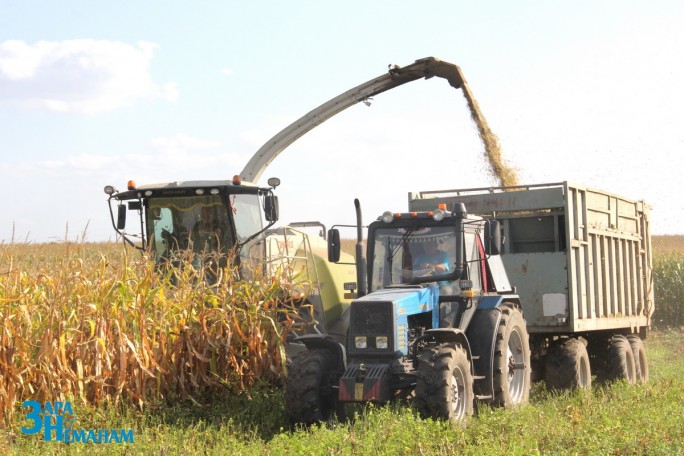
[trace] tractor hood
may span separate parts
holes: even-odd
[[[415,285],[395,286],[378,290],[355,300],[354,303],[361,302],[391,302],[395,304],[399,314],[406,314],[410,315],[429,311],[438,306],[439,290],[439,286],[433,283]]]
[[[350,321],[348,339],[354,343],[348,347],[348,354],[353,357],[370,358],[387,356],[391,357],[406,356],[409,350],[409,320],[412,316],[423,315],[431,320],[431,327],[437,327],[439,320],[439,288],[436,283],[428,284],[399,286],[378,290],[353,301],[350,308]],[[387,343],[382,345],[377,339],[384,339]]]

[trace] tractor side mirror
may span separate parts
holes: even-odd
[[[126,213],[127,209],[125,205],[123,204],[119,204],[117,208],[117,222],[116,226],[117,230],[122,230],[125,228],[126,222]]]
[[[499,255],[502,249],[502,245],[501,228],[499,220],[488,220],[485,224],[484,234],[485,240],[485,252],[488,256],[493,255]]]
[[[328,231],[327,241],[328,249],[328,261],[330,262],[337,263],[340,259],[341,250],[339,230],[333,228]]]
[[[270,193],[265,196],[264,203],[264,207],[265,217],[268,222],[276,222],[279,217],[278,197]]]

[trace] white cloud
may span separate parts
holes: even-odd
[[[234,74],[234,70],[230,68],[225,68],[220,72],[225,76],[233,76]]]
[[[109,111],[131,105],[141,99],[161,99],[174,102],[177,98],[177,88],[174,83],[156,84],[149,75],[149,67],[156,45],[148,42],[139,42],[137,46],[114,41],[82,39],[57,42],[40,41],[32,45],[18,40],[11,40],[0,43],[0,101],[5,101],[24,108],[63,112],[73,112],[90,114]]]
[[[196,150],[216,148],[220,145],[218,142],[203,139],[195,138],[183,133],[177,133],[176,135],[168,137],[161,137],[155,138],[151,141],[151,145],[162,153],[177,153],[184,152],[188,150]]]

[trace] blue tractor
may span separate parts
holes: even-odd
[[[473,413],[475,401],[506,407],[526,402],[529,396],[531,376],[529,340],[519,298],[510,284],[500,256],[501,240],[499,222],[468,215],[463,204],[457,203],[449,211],[444,205],[428,212],[396,213],[386,212],[368,227],[366,260],[363,255],[360,205],[356,199],[357,221],[356,266],[358,283],[344,284],[355,296],[349,309],[346,341],[342,344],[326,334],[305,335],[296,339],[305,349],[291,360],[286,381],[286,410],[292,422],[307,424],[332,418],[350,403],[386,403],[398,398],[412,398],[417,409],[423,416],[459,422]],[[329,260],[338,262],[340,254],[340,232],[333,228],[328,235]]]

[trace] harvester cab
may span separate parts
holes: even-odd
[[[278,201],[272,190],[281,182],[276,178],[268,179],[269,187],[260,187],[242,181],[238,175],[231,180],[219,181],[191,181],[137,186],[130,180],[127,191],[118,192],[111,186],[105,187],[109,205],[111,220],[115,230],[127,243],[141,250],[149,250],[158,262],[168,261],[187,251],[199,256],[217,253],[224,254],[233,253],[236,263],[263,261],[263,233],[278,220]],[[135,211],[138,216],[138,232],[133,234],[126,231],[127,211]]]
[[[105,186],[112,224],[117,233],[130,245],[149,252],[159,264],[176,267],[189,261],[196,270],[204,272],[204,277],[209,283],[216,279],[218,270],[234,266],[228,262],[234,261],[242,279],[252,279],[256,266],[261,266],[261,273],[268,277],[279,276],[289,283],[290,297],[306,306],[300,315],[309,318],[302,331],[323,332],[343,341],[346,329],[346,313],[350,300],[334,285],[353,279],[354,271],[353,266],[328,262],[324,226],[318,222],[302,222],[271,228],[278,219],[278,200],[273,191],[280,183],[279,178],[268,179],[268,187],[259,187],[236,176],[231,180],[176,182],[139,186],[130,181],[126,191],[118,192],[111,186]],[[127,231],[127,212],[137,213],[131,232]],[[310,235],[305,229],[320,230],[321,235]]]
[[[309,350],[294,359],[289,369],[286,390],[286,408],[293,421],[306,423],[326,419],[347,402],[387,402],[396,397],[415,397],[416,406],[424,415],[457,421],[472,413],[476,397],[493,405],[508,406],[524,402],[529,397],[530,371],[528,338],[518,296],[514,294],[499,256],[501,246],[499,222],[468,215],[463,204],[456,204],[448,211],[445,205],[426,212],[386,213],[369,225],[367,237],[367,262],[357,254],[357,270],[366,271],[367,293],[363,286],[348,284],[345,288],[359,290],[359,297],[351,302],[349,327],[345,345],[340,347],[325,336],[305,336],[299,339]],[[333,229],[328,236],[331,259],[339,255],[339,234]],[[315,381],[318,395],[304,394],[301,387],[310,388]]]

